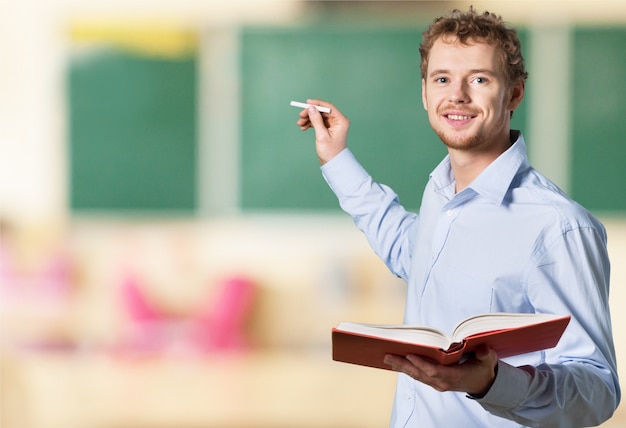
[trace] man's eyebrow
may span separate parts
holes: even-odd
[[[492,76],[496,75],[495,71],[494,71],[490,69],[473,69],[468,71],[468,74],[488,74]],[[450,70],[444,69],[437,69],[432,71],[431,71],[428,76],[431,77],[438,75],[446,74],[450,74]]]
[[[438,69],[434,70],[429,73],[429,77],[432,77],[436,75],[447,74],[449,73],[449,70],[443,69]]]
[[[470,74],[488,74],[493,76],[496,74],[495,71],[494,71],[490,69],[472,69],[474,70],[470,70]]]

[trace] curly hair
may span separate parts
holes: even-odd
[[[423,39],[419,49],[421,57],[421,72],[422,78],[426,77],[430,50],[437,39],[448,36],[457,38],[460,43],[465,44],[472,42],[483,42],[499,48],[501,53],[501,64],[508,77],[508,83],[512,84],[520,80],[526,81],[528,74],[525,69],[524,61],[521,51],[521,45],[516,30],[507,26],[500,16],[486,11],[481,14],[477,13],[471,5],[466,13],[455,8],[449,15],[436,18],[423,35]]]

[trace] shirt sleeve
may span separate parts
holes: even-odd
[[[565,232],[538,255],[531,268],[528,283],[528,297],[538,312],[563,313],[572,313],[572,320],[558,345],[554,348],[543,352],[543,362],[535,366],[514,367],[500,360],[496,380],[487,395],[477,400],[489,412],[528,426],[552,426],[557,427],[596,426],[611,417],[620,400],[620,389],[618,380],[608,304],[609,263],[603,229],[588,227],[577,227]]]
[[[389,187],[374,182],[372,178],[358,162],[349,149],[344,150],[321,167],[322,173],[328,184],[337,197],[341,208],[351,216],[356,225],[365,235],[374,252],[383,260],[392,273],[408,281],[411,256],[417,225],[418,215],[408,212],[400,205],[398,197]]]

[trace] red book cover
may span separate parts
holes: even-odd
[[[489,318],[489,329],[481,332],[475,332],[460,339],[449,339],[441,333],[435,332],[441,336],[442,343],[446,342],[447,346],[438,346],[421,342],[419,338],[412,340],[407,339],[412,330],[420,332],[424,327],[397,326],[402,332],[404,339],[393,338],[395,329],[391,326],[373,326],[365,324],[343,323],[332,329],[332,344],[333,360],[343,362],[384,369],[391,369],[383,361],[385,354],[393,354],[403,356],[414,354],[429,358],[441,364],[448,365],[458,363],[464,355],[471,353],[480,345],[485,344],[495,350],[500,358],[502,358],[556,347],[570,320],[571,316],[553,316],[542,314],[493,314],[485,314],[474,318]],[[513,323],[501,322],[502,328],[492,328],[499,323],[498,317],[504,316],[516,318]],[[355,326],[365,326],[366,333],[354,331],[344,324]],[[430,335],[435,330],[426,328]],[[479,323],[473,329],[479,328]]]

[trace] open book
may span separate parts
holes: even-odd
[[[500,358],[502,358],[555,347],[570,321],[570,316],[561,316],[546,314],[490,313],[471,317],[460,322],[449,336],[431,327],[403,325],[378,325],[344,322],[332,329],[333,360],[378,368],[391,369],[383,361],[385,354],[407,355],[414,354],[429,358],[445,365],[457,363],[466,355],[472,352],[479,346],[485,344],[495,350]]]

